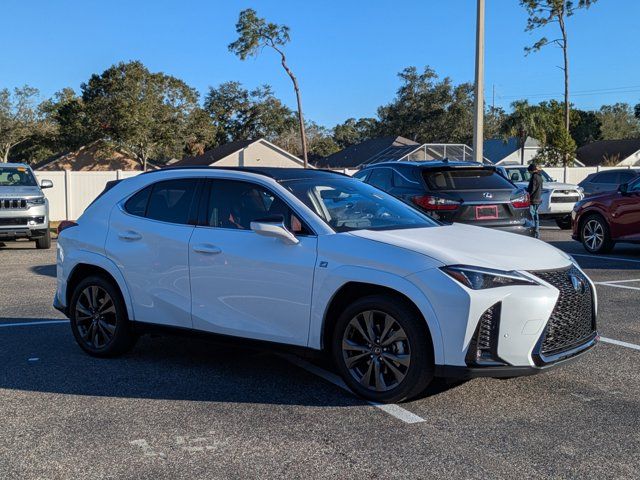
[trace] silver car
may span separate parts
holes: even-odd
[[[50,180],[43,180],[39,186],[31,168],[25,164],[5,163],[0,165],[0,242],[24,238],[35,241],[37,249],[48,249],[51,245],[51,237],[49,227],[49,207],[48,202],[41,189],[50,188],[54,185]]]

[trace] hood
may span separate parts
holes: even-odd
[[[565,253],[542,241],[521,235],[503,232],[489,228],[460,224],[449,225],[416,229],[408,229],[381,231],[363,230],[350,232],[350,234],[417,252],[430,257],[447,265],[462,264],[509,271],[514,270],[541,270],[563,268],[572,262]]]
[[[559,182],[550,182],[546,181],[542,184],[544,189],[563,190],[576,190],[578,185]],[[528,182],[516,182],[516,186],[525,188],[528,186]]]
[[[23,197],[43,196],[40,188],[37,186],[0,186],[0,197],[6,198]]]

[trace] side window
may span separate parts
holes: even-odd
[[[353,178],[355,178],[362,181],[366,181],[366,178],[369,172],[368,170],[363,170],[365,171],[359,171],[354,174],[353,173]]]
[[[619,183],[627,183],[632,180],[635,176],[632,172],[620,172]]]
[[[368,183],[382,190],[386,191],[390,189],[392,184],[392,170],[388,168],[378,168],[373,170],[368,179]]]
[[[127,201],[124,206],[125,211],[132,215],[139,216],[145,216],[147,206],[150,195],[153,185],[152,185],[145,188],[137,193],[131,197]]]
[[[153,184],[146,211],[146,217],[152,219],[171,223],[184,224],[188,224],[190,212],[196,191],[198,179],[177,179],[173,180],[164,181]]]
[[[618,179],[619,177],[618,172],[604,172],[597,175],[591,182],[601,184],[605,183],[612,184],[618,183]]]
[[[628,188],[628,191],[631,192],[640,192],[640,178],[630,184]]]
[[[311,230],[295,215],[284,201],[263,187],[249,182],[230,180],[211,180],[207,216],[207,225],[214,227],[233,229],[249,230],[252,221],[273,217],[282,217],[286,227],[294,233],[303,234],[310,234]]]
[[[395,187],[408,188],[416,188],[419,184],[418,180],[412,180],[405,175],[410,173],[406,170],[402,173],[393,169],[393,184]]]
[[[509,179],[513,182],[520,182],[524,181],[520,172],[518,169],[510,169],[512,170],[508,170],[509,174]]]

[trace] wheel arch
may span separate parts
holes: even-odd
[[[441,330],[434,311],[425,296],[414,285],[403,279],[399,286],[381,282],[373,282],[361,279],[353,279],[344,282],[334,289],[321,316],[321,327],[319,336],[316,340],[317,347],[324,350],[330,343],[330,339],[339,314],[346,306],[359,298],[375,294],[382,294],[397,298],[402,301],[416,312],[424,322],[425,329],[432,343],[435,364],[444,363],[444,350]]]
[[[66,283],[65,299],[65,306],[69,308],[71,298],[76,287],[81,280],[91,275],[99,275],[111,281],[118,289],[126,306],[128,318],[133,320],[135,318],[130,295],[123,276],[114,264],[106,258],[95,254],[90,258],[84,259],[75,264],[68,275]]]
[[[608,216],[605,211],[598,208],[590,208],[590,209],[583,211],[580,216],[578,222],[578,232],[581,242],[582,240],[582,231],[585,221],[589,218],[594,216],[598,216],[602,218],[605,222],[609,228],[609,231],[611,231],[610,222]]]

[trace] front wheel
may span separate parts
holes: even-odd
[[[84,351],[93,356],[100,357],[112,357],[124,353],[133,347],[136,337],[127,316],[126,307],[118,289],[112,282],[100,276],[91,276],[81,281],[74,290],[70,305],[70,318],[72,331],[77,342]]]
[[[345,383],[357,394],[369,400],[384,403],[398,402],[412,398],[425,391],[433,377],[434,367],[432,344],[424,319],[403,301],[387,295],[371,295],[357,300],[347,307],[338,320],[333,333],[332,346],[333,359]]]
[[[567,230],[571,229],[572,225],[571,215],[567,215],[567,216],[560,218],[556,218],[555,221],[558,227],[562,230]]]
[[[582,223],[580,232],[583,245],[588,252],[598,254],[610,252],[613,249],[614,243],[611,238],[609,228],[607,222],[599,215],[589,215]]]
[[[44,236],[36,239],[35,242],[37,250],[38,249],[50,249],[51,247],[51,234],[49,229],[48,228]]]

